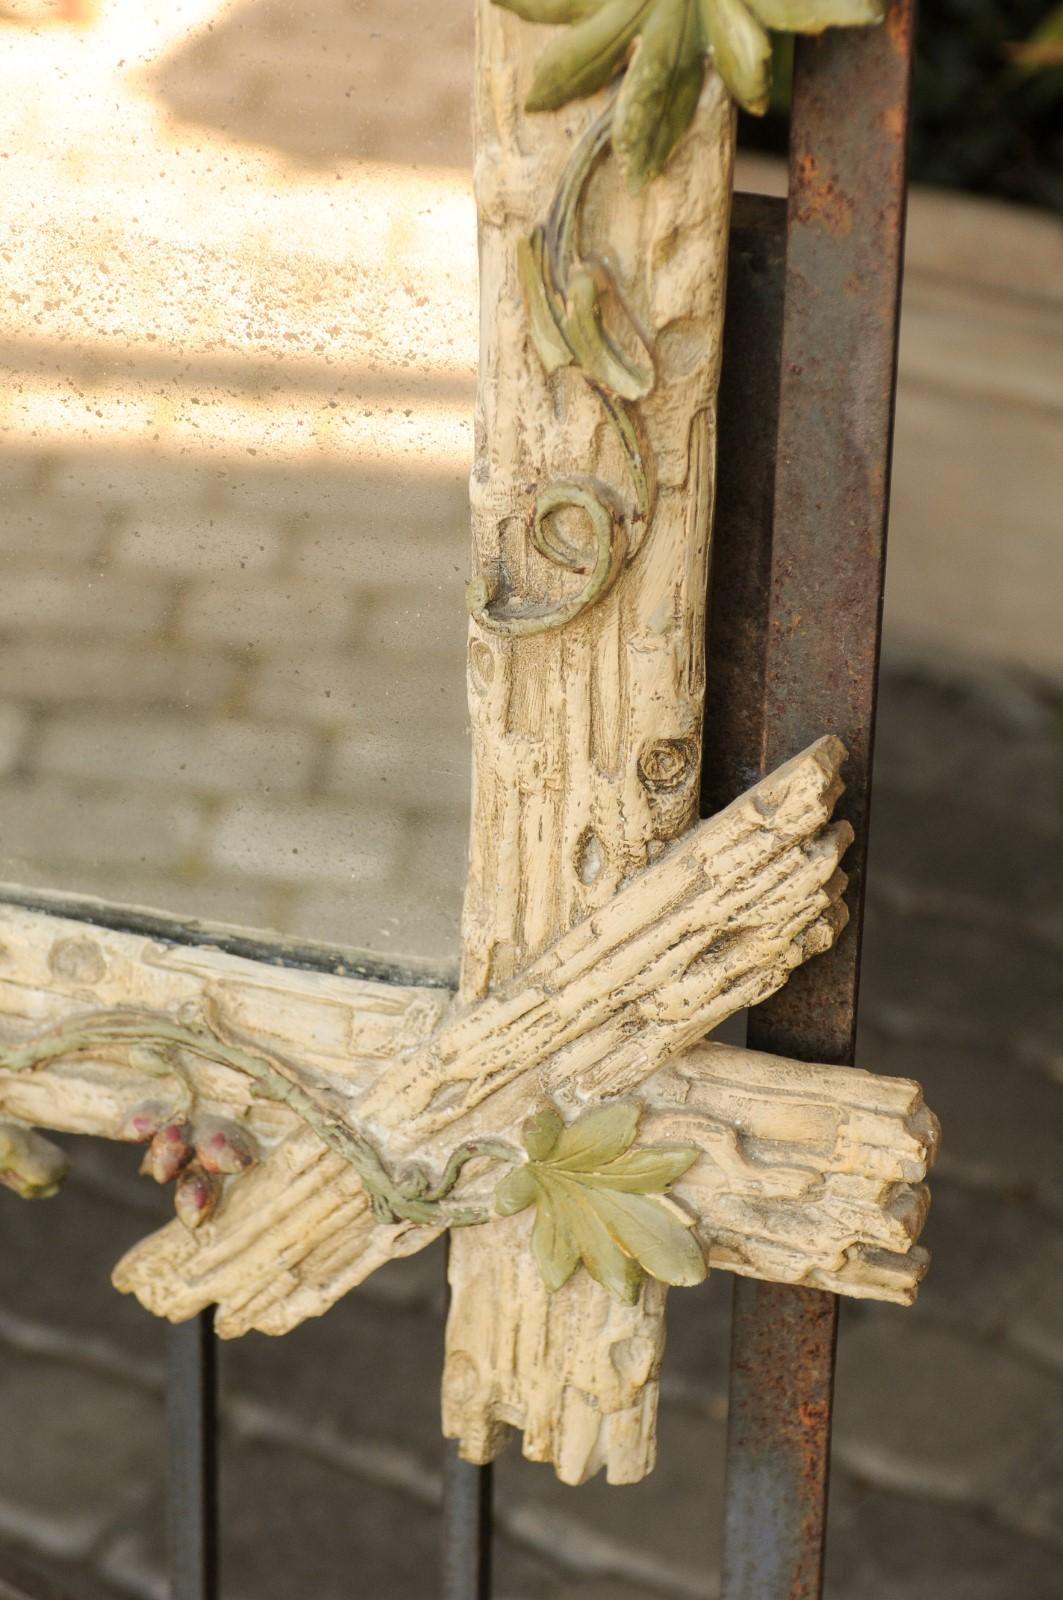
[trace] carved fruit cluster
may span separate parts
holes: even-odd
[[[498,4],[531,22],[569,25],[550,42],[539,59],[526,109],[533,111],[551,110],[600,90],[627,64],[616,102],[611,138],[631,190],[636,191],[660,172],[694,115],[707,64],[711,63],[740,107],[759,115],[766,111],[770,100],[772,52],[769,30],[815,34],[831,26],[861,25],[881,21],[884,0],[494,0]]]
[[[234,1122],[211,1116],[198,1117],[193,1121],[174,1119],[170,1113],[151,1104],[133,1110],[118,1134],[121,1138],[148,1145],[140,1169],[160,1184],[175,1183],[174,1201],[177,1218],[190,1230],[195,1230],[210,1218],[217,1206],[224,1176],[239,1174],[255,1164],[259,1156],[252,1136]]]

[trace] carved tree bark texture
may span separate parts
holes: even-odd
[[[372,1132],[392,1163],[416,1155],[439,1174],[449,1153],[467,1137],[515,1136],[530,1102],[547,1090],[563,1101],[588,1088],[607,1095],[630,1091],[730,1012],[778,989],[794,966],[828,945],[840,925],[839,900],[846,880],[837,863],[850,837],[847,828],[827,825],[839,789],[840,743],[828,737],[718,815],[694,829],[611,899],[598,915],[579,924],[506,984],[439,1017],[435,1031],[345,1103],[351,1118]],[[116,1282],[156,1312],[179,1320],[215,1300],[218,1331],[227,1336],[253,1328],[277,1334],[324,1310],[391,1256],[414,1252],[437,1236],[433,1227],[376,1223],[355,1173],[308,1131],[293,1134],[262,1166],[241,1178],[218,1219],[192,1236],[175,1224],[134,1248],[117,1269]],[[473,1165],[458,1186],[463,1195],[487,1201],[498,1174]],[[815,1224],[805,1230],[805,1272],[831,1269],[834,1247],[817,1255]],[[690,1097],[686,1087],[672,1106],[662,1099],[662,1109],[680,1109]],[[288,1057],[301,1055],[297,1031],[288,1042]],[[762,1177],[750,1166],[746,1177],[758,1191]],[[498,1249],[506,1245],[497,1223],[490,1225]],[[356,989],[357,1004],[366,1004],[365,984]],[[876,1268],[865,1292],[875,1294]],[[717,1118],[706,1133],[715,1142]]]
[[[706,1151],[676,1191],[695,1214],[712,1263],[740,1273],[829,1287],[851,1295],[910,1301],[925,1269],[925,1252],[913,1247],[926,1207],[921,1181],[936,1149],[936,1126],[914,1084],[702,1043],[659,1070],[641,1089],[649,1107],[644,1126],[651,1141],[692,1143]],[[422,1081],[438,1035],[466,1036],[472,1019],[489,1032],[494,1005],[461,1008],[449,1019],[447,993],[301,972],[11,907],[0,907],[0,1047],[7,1048],[105,1008],[131,1008],[168,1019],[208,1017],[221,1038],[252,1043],[355,1117],[370,1093],[394,1074]],[[188,1058],[197,1112],[238,1118],[255,1133],[264,1159],[233,1182],[218,1215],[192,1235],[176,1220],[132,1249],[116,1269],[115,1282],[157,1313],[179,1321],[216,1302],[218,1331],[225,1337],[256,1329],[278,1334],[323,1311],[388,1259],[417,1250],[437,1236],[435,1228],[377,1224],[356,1173],[288,1108],[256,1100],[243,1073]],[[135,1106],[160,1097],[179,1115],[189,1088],[176,1077],[162,1079],[103,1053],[61,1058],[30,1072],[0,1073],[0,1115],[38,1126],[114,1138]],[[603,1381],[614,1410],[634,1417],[649,1346],[605,1347],[606,1361],[587,1344],[580,1371],[585,1382]],[[511,1130],[528,1100],[528,1084],[483,1099],[483,1127]],[[513,1279],[524,1247],[505,1248],[522,1219],[490,1225]],[[481,1316],[472,1360],[487,1361],[497,1322]],[[534,1434],[542,1438],[555,1424],[547,1411],[532,1413]],[[444,1125],[435,1154],[451,1147],[452,1125]],[[800,919],[814,925],[814,901]],[[719,834],[725,818],[702,826]],[[529,1336],[528,1361],[539,1351]]]
[[[582,227],[582,254],[604,258],[655,354],[656,384],[639,417],[657,475],[655,509],[613,590],[563,631],[510,641],[473,628],[469,675],[474,754],[474,821],[464,929],[463,993],[472,997],[505,980],[577,919],[606,904],[623,881],[696,817],[704,682],[703,641],[720,345],[733,147],[733,111],[717,79],[710,73],[694,125],[663,174],[636,200],[626,194],[608,158],[590,184]],[[528,531],[535,488],[561,475],[592,473],[627,492],[626,466],[593,392],[573,368],[545,379],[529,337],[517,282],[516,247],[545,216],[573,143],[601,110],[601,97],[532,119],[522,109],[542,34],[480,0],[476,122],[482,319],[476,458],[472,480],[474,555],[477,571],[505,570],[517,595],[558,597],[573,583],[531,550]],[[611,1481],[635,1481],[651,1469],[664,1294],[653,1285],[634,1308],[618,1306],[582,1271],[556,1295],[546,1293],[527,1248],[528,1220],[519,1217],[480,1236],[455,1234],[451,1251],[452,1298],[444,1384],[444,1429],[470,1461],[492,1460],[512,1426],[524,1429],[524,1454],[553,1463],[566,1482],[580,1482],[604,1466]]]
[[[830,941],[845,876],[836,867],[849,831],[828,825],[844,751],[829,737],[671,846],[602,907],[484,999],[454,1006],[445,992],[296,970],[12,906],[0,907],[0,1049],[12,1049],[57,1028],[67,1034],[101,1013],[208,1027],[216,1040],[264,1053],[285,1076],[324,1099],[341,1121],[374,1129],[390,1162],[417,1154],[437,1172],[462,1138],[488,1133],[513,1139],[529,1103],[545,1090],[562,1099],[632,1090],[655,1072],[651,1102],[657,1116],[686,1118],[682,1140],[703,1141],[713,1159],[692,1169],[685,1198],[722,1230],[734,1226],[745,1201],[752,1235],[747,1256],[735,1244],[727,1261],[735,1268],[818,1282],[845,1270],[847,1291],[894,1299],[910,1294],[921,1272],[920,1256],[884,1264],[880,1250],[903,1251],[903,1225],[922,1213],[912,1198],[898,1228],[892,1184],[918,1182],[909,1129],[910,1087],[884,1079],[876,1102],[893,1120],[854,1121],[851,1090],[811,1074],[799,1095],[816,1099],[818,1123],[801,1111],[793,1138],[823,1175],[846,1169],[852,1178],[852,1205],[839,1220],[837,1187],[778,1169],[766,1187],[761,1155],[744,1134],[766,1126],[783,1145],[789,1115],[772,1120],[763,1095],[791,1093],[766,1059],[737,1060],[716,1112],[672,1057],[732,1009],[773,991],[797,964]],[[243,1072],[181,1053],[188,1076],[151,1073],[120,1051],[92,1046],[23,1071],[0,1070],[0,1113],[36,1125],[117,1138],[134,1108],[161,1100],[169,1115],[220,1114],[245,1122],[266,1158],[230,1186],[216,1217],[193,1234],[175,1222],[134,1248],[116,1270],[116,1282],[157,1313],[179,1320],[216,1301],[219,1333],[282,1332],[321,1312],[385,1261],[431,1242],[435,1227],[377,1224],[354,1169],[288,1107],[257,1099]],[[471,1165],[462,1180],[475,1199],[487,1200],[498,1172]],[[792,1212],[788,1231],[756,1206],[759,1195],[784,1195]],[[726,1173],[731,1199],[725,1207],[711,1173]],[[930,1124],[923,1137],[923,1167],[933,1147]]]

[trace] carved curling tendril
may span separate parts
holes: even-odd
[[[0,1055],[0,1072],[31,1072],[50,1063],[96,1052],[123,1054],[131,1069],[155,1079],[174,1079],[181,1087],[180,1104],[143,1107],[116,1130],[116,1137],[148,1144],[143,1169],[162,1184],[176,1180],[192,1163],[209,1176],[238,1173],[255,1158],[246,1134],[231,1125],[196,1116],[196,1091],[183,1057],[189,1056],[230,1069],[251,1079],[254,1098],[286,1105],[358,1172],[379,1221],[461,1226],[487,1221],[487,1210],[444,1206],[464,1166],[475,1158],[513,1159],[516,1151],[499,1141],[471,1140],[451,1154],[438,1185],[415,1164],[398,1173],[392,1172],[371,1140],[275,1058],[225,1038],[217,1022],[181,1023],[149,1012],[108,1010],[89,1014]],[[214,1193],[183,1197],[184,1221],[196,1210],[200,1219],[213,1208]]]
[[[482,628],[504,636],[526,636],[563,628],[611,590],[628,558],[632,520],[647,522],[652,512],[652,478],[647,449],[641,437],[634,403],[651,393],[654,381],[653,353],[622,301],[607,267],[601,261],[585,262],[579,257],[579,223],[586,186],[597,164],[608,153],[612,101],[578,142],[563,174],[546,222],[518,247],[518,267],[531,338],[547,377],[568,365],[576,366],[600,400],[623,448],[634,488],[635,510],[630,513],[616,489],[592,475],[574,475],[548,482],[536,495],[530,533],[533,548],[555,566],[587,576],[578,592],[561,600],[516,601],[494,574],[475,577],[467,588],[467,607]],[[563,538],[556,518],[563,511],[580,512],[588,521],[591,537],[591,558]],[[634,354],[618,345],[601,322],[601,293],[610,293],[627,328],[627,343]]]
[[[102,1010],[70,1021],[0,1055],[0,1073],[27,1073],[82,1055],[122,1056],[130,1071],[165,1085],[121,1120],[112,1136],[146,1146],[141,1170],[161,1184],[172,1184],[177,1218],[193,1233],[208,1222],[223,1199],[225,1181],[234,1181],[261,1159],[253,1136],[236,1122],[202,1112],[186,1056],[225,1067],[251,1079],[253,1097],[288,1106],[359,1174],[378,1222],[460,1227],[484,1223],[494,1215],[490,1204],[460,1205],[451,1198],[465,1168],[474,1162],[507,1164],[511,1171],[495,1188],[494,1212],[504,1216],[536,1203],[536,1256],[548,1288],[559,1288],[580,1262],[619,1299],[631,1300],[646,1273],[671,1283],[697,1282],[705,1275],[705,1263],[691,1230],[693,1219],[665,1198],[665,1192],[697,1157],[696,1149],[631,1149],[643,1109],[638,1100],[613,1101],[586,1109],[567,1125],[551,1104],[524,1123],[525,1161],[515,1144],[488,1136],[467,1140],[448,1155],[437,1183],[417,1162],[393,1169],[362,1126],[346,1119],[280,1059],[225,1037],[217,1021],[178,1021],[146,1011]],[[68,1169],[65,1155],[30,1127],[0,1121],[0,1182],[28,1199],[57,1194]]]
[[[652,512],[652,463],[639,435],[637,406],[654,388],[653,352],[624,304],[605,262],[580,258],[580,221],[587,185],[598,162],[612,149],[633,195],[661,172],[694,117],[707,70],[715,70],[738,105],[762,115],[770,101],[772,62],[770,30],[816,34],[828,27],[864,25],[882,20],[884,0],[495,0],[496,4],[531,23],[559,25],[539,59],[525,109],[545,113],[614,85],[607,104],[577,145],[563,173],[546,222],[518,246],[518,270],[533,343],[547,376],[571,364],[583,374],[605,409],[623,445],[634,484],[638,519],[648,521]],[[588,575],[582,590],[563,601],[522,602],[507,594],[502,573],[477,576],[467,587],[467,607],[479,627],[502,636],[525,636],[563,628],[609,592],[628,558],[630,521],[614,489],[591,477],[562,479],[545,486],[535,500],[531,536],[534,548],[555,565]],[[582,511],[590,520],[594,554],[590,562],[549,531],[548,519],[565,509]],[[626,334],[624,348],[615,341],[602,321],[602,293],[608,294]]]

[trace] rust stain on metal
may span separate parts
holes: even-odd
[[[744,695],[719,734],[708,721],[705,799],[724,804],[756,770],[766,771],[826,731],[839,733],[850,750],[841,814],[855,826],[857,841],[846,860],[850,925],[832,952],[795,973],[784,990],[750,1015],[749,1043],[799,1059],[852,1063],[854,1041],[891,446],[912,30],[912,0],[896,0],[881,30],[834,32],[798,43],[791,136],[791,173],[775,475],[772,492],[755,503],[730,488],[722,436],[717,540],[724,554],[717,575],[732,588],[712,597],[708,708],[711,719],[721,707],[713,679]],[[819,1291],[739,1280],[736,1286],[722,1600],[814,1600],[821,1592],[837,1302]],[[726,518],[733,502],[743,516],[753,577],[740,578]],[[766,445],[759,437],[731,467],[732,472],[764,472]],[[751,607],[746,627],[726,621],[729,604]],[[728,361],[725,351],[721,431],[726,424]]]

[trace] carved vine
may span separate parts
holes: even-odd
[[[216,1210],[225,1180],[249,1169],[259,1157],[252,1136],[233,1121],[202,1114],[188,1056],[250,1077],[254,1098],[287,1106],[360,1175],[378,1221],[457,1227],[475,1225],[537,1205],[533,1247],[548,1289],[560,1288],[581,1259],[591,1274],[619,1299],[633,1301],[646,1273],[672,1284],[698,1283],[705,1275],[704,1257],[689,1229],[694,1221],[664,1195],[699,1155],[695,1148],[631,1149],[643,1107],[630,1099],[589,1108],[567,1125],[551,1104],[526,1121],[521,1135],[527,1160],[514,1145],[492,1138],[469,1139],[450,1153],[438,1182],[416,1162],[394,1171],[371,1139],[271,1055],[227,1039],[216,1022],[177,1022],[151,1012],[107,1009],[56,1028],[0,1056],[0,1072],[25,1073],[77,1056],[122,1056],[133,1071],[176,1084],[178,1091],[140,1104],[114,1131],[116,1138],[147,1144],[142,1170],[161,1183],[175,1183],[175,1213],[189,1229],[198,1228]],[[25,1198],[47,1198],[58,1192],[67,1170],[65,1154],[31,1128],[0,1122],[0,1180]],[[511,1170],[495,1189],[495,1207],[455,1205],[451,1197],[465,1166],[476,1160],[510,1164]]]
[[[563,628],[609,592],[627,561],[633,520],[648,522],[653,510],[653,463],[639,426],[638,403],[652,393],[655,381],[653,349],[629,312],[605,262],[580,256],[580,223],[587,185],[597,163],[613,150],[632,194],[661,172],[694,116],[707,69],[713,67],[738,105],[758,115],[766,111],[771,96],[772,54],[769,30],[817,33],[830,26],[862,25],[882,20],[882,0],[689,0],[493,0],[529,22],[563,25],[540,55],[525,109],[548,112],[616,83],[616,89],[567,162],[546,221],[518,245],[518,269],[532,341],[547,377],[572,364],[582,373],[605,410],[622,444],[634,485],[636,506],[631,515],[613,487],[592,476],[571,476],[548,483],[535,498],[530,536],[533,547],[550,563],[586,577],[578,592],[560,601],[524,602],[506,593],[500,574],[477,575],[467,587],[467,608],[481,628],[509,637],[526,636]],[[590,524],[591,556],[569,544],[557,529],[558,512],[581,512]],[[620,341],[603,324],[602,298],[608,296]]]
[[[580,252],[580,222],[586,189],[594,170],[610,149],[612,100],[580,139],[567,163],[545,223],[518,244],[518,270],[533,343],[547,377],[571,364],[581,372],[601,403],[622,446],[632,479],[636,508],[632,519],[616,489],[591,475],[565,477],[545,485],[536,496],[530,537],[534,548],[554,565],[587,575],[579,592],[558,602],[515,602],[500,593],[496,582],[480,575],[467,588],[467,607],[481,627],[508,636],[525,636],[562,628],[609,592],[628,557],[630,520],[649,521],[653,499],[652,462],[638,423],[636,403],[651,393],[655,380],[652,350],[627,308],[604,261],[584,259]],[[585,514],[592,534],[593,558],[567,543],[557,526],[557,513],[567,510]],[[623,345],[603,326],[602,294],[610,295],[623,328]]]

